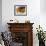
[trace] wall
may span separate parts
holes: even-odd
[[[2,31],[2,0],[0,0],[0,31]]]
[[[46,0],[40,0],[40,6],[41,12],[45,14],[46,12]]]
[[[46,20],[45,22],[46,18],[46,0],[40,0],[40,23],[43,28],[44,31],[46,31]]]
[[[41,9],[45,6],[41,4],[45,4],[43,2],[43,0],[39,1],[41,0],[29,0],[31,1],[27,0],[2,0],[2,21],[3,29],[1,30],[6,31],[8,30],[8,27],[7,22],[11,19],[16,19],[20,21],[18,22],[25,22],[25,20],[30,20],[31,23],[34,23],[33,28],[33,44],[34,46],[38,46],[38,40],[36,36],[36,26],[37,28],[40,23],[41,25],[42,26],[44,30],[46,30],[45,26],[46,28],[46,21],[45,23],[46,17],[45,13],[44,15],[42,11],[43,10],[45,9]],[[27,16],[14,16],[14,5],[19,5],[17,4],[22,5],[27,5]]]

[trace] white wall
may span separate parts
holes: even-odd
[[[40,6],[41,12],[45,14],[46,12],[46,0],[40,0]]]
[[[45,22],[46,18],[46,0],[40,0],[40,23],[43,28],[44,31],[46,31],[46,20]]]
[[[2,0],[0,0],[0,31],[2,31]]]

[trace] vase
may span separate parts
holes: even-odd
[[[39,40],[39,46],[45,46],[45,41],[41,40]]]

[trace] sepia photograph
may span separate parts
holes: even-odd
[[[14,8],[14,16],[26,16],[27,14],[27,5],[15,5]]]

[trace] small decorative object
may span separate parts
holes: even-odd
[[[45,37],[42,27],[41,28],[39,24],[39,28],[35,28],[37,29],[37,34],[35,35],[38,35],[39,45],[40,46],[45,46]]]
[[[26,16],[27,14],[27,5],[15,5],[14,8],[14,15],[17,16]]]
[[[25,23],[30,23],[30,20],[26,20]]]
[[[14,21],[12,20],[11,20],[9,21]]]
[[[11,23],[18,23],[20,22],[16,19],[12,19],[8,22]]]

